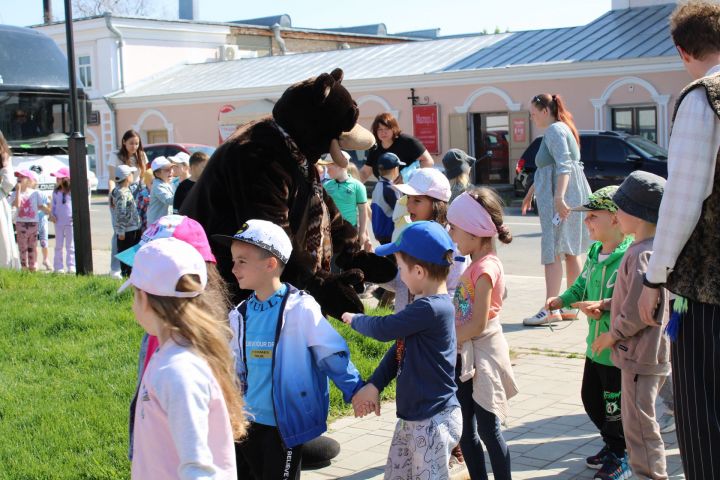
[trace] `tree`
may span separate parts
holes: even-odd
[[[143,16],[149,16],[155,14],[157,9],[156,0],[72,0],[74,16],[81,17],[96,16],[108,12],[118,15]]]

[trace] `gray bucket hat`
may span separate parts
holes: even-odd
[[[476,159],[468,155],[467,153],[460,149],[452,148],[443,157],[442,162],[445,169],[445,173],[448,179],[452,179],[457,177],[463,173],[469,173],[473,164],[475,163]]]
[[[617,204],[618,208],[631,215],[653,224],[657,224],[660,205],[666,180],[660,176],[647,172],[638,170],[631,173],[623,182],[613,197],[613,201]]]

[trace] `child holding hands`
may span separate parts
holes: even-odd
[[[50,210],[46,204],[45,197],[34,187],[38,180],[37,174],[33,171],[25,169],[21,169],[15,172],[17,179],[16,189],[11,196],[10,203],[18,212],[15,220],[17,240],[22,268],[32,271],[36,271],[36,264],[38,233],[38,213],[40,209],[50,216]]]
[[[397,241],[376,248],[377,255],[395,254],[402,279],[416,299],[403,310],[390,316],[378,317],[347,313],[342,316],[343,321],[362,334],[381,341],[398,340],[385,355],[366,385],[352,400],[362,415],[368,411],[363,405],[379,405],[379,393],[397,376],[397,422],[385,469],[385,478],[429,478],[441,480],[449,478],[449,462],[452,449],[457,445],[461,435],[462,421],[454,377],[456,358],[456,338],[454,326],[454,308],[445,283],[453,258],[454,245],[444,227],[435,222],[421,221],[408,225]]]

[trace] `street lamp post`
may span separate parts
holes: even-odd
[[[69,164],[71,175],[71,189],[73,224],[73,229],[75,244],[76,270],[78,275],[89,275],[93,273],[90,221],[85,138],[81,131],[76,74],[75,69],[75,59],[73,35],[71,0],[64,0],[67,53],[70,92],[71,100],[70,107],[71,127],[72,133],[68,140],[69,154]]]

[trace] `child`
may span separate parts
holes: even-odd
[[[601,334],[591,345],[594,353],[612,350],[612,360],[622,373],[621,400],[622,422],[632,470],[637,478],[659,480],[668,479],[664,446],[655,412],[655,401],[666,376],[670,373],[670,350],[668,338],[659,327],[668,317],[668,295],[666,290],[661,289],[661,300],[656,313],[657,327],[647,326],[639,316],[638,303],[652,248],[665,181],[662,177],[643,171],[634,171],[627,177],[615,194],[613,198],[618,207],[617,218],[621,231],[625,234],[634,236],[634,241],[626,251],[619,269],[611,303],[611,323],[609,332]]]
[[[166,158],[172,163],[172,181],[173,189],[176,190],[179,183],[189,178],[190,174],[189,163],[190,155],[181,151],[172,156]]]
[[[70,177],[70,173],[69,168],[64,167],[52,174],[56,179],[56,186],[53,192],[51,207],[51,220],[55,225],[55,246],[53,267],[56,273],[63,273],[63,245],[66,249],[65,264],[68,273],[75,273],[75,260],[74,239]]]
[[[212,238],[230,247],[233,261],[233,272],[241,289],[252,290],[253,294],[231,311],[229,319],[235,334],[232,344],[236,355],[236,368],[245,392],[247,412],[252,418],[247,439],[236,447],[239,468],[248,469],[255,478],[299,479],[302,456],[302,445],[325,431],[329,404],[328,377],[332,378],[348,403],[363,383],[357,370],[350,360],[347,344],[322,315],[319,306],[311,296],[288,284],[281,283],[280,276],[292,252],[291,241],[282,228],[265,220],[250,220],[233,236],[216,235]]]
[[[113,210],[113,228],[117,238],[118,251],[122,252],[135,245],[140,241],[141,230],[140,229],[141,225],[135,200],[129,186],[134,182],[134,173],[137,172],[137,168],[124,165],[119,165],[115,170],[115,181],[117,186],[112,193],[112,200],[115,207]],[[131,272],[131,267],[126,264],[121,262],[121,272],[123,276],[129,276]]]
[[[134,194],[140,222],[140,231],[144,232],[148,226],[147,221],[147,213],[150,201],[150,195],[154,176],[151,169],[147,169],[144,174],[140,173],[141,181],[131,185],[131,190],[134,190]]]
[[[53,270],[49,262],[49,250],[48,246],[49,238],[48,217],[43,210],[38,210],[38,215],[37,219],[38,223],[38,243],[39,241],[43,262],[43,267],[47,270]],[[43,201],[45,204],[50,203],[50,200],[44,191],[39,191],[43,197]]]
[[[161,156],[154,159],[151,165],[154,177],[147,214],[147,224],[149,225],[157,221],[159,218],[172,213],[172,209],[174,194],[174,190],[171,183],[172,171],[172,163],[164,157]]]
[[[481,188],[472,193],[464,192],[449,206],[448,215],[451,236],[462,255],[470,255],[472,263],[463,274],[455,294],[455,325],[458,345],[471,347],[470,353],[459,356],[456,370],[457,396],[462,410],[463,428],[460,444],[472,480],[488,478],[481,440],[488,452],[495,479],[511,479],[510,453],[501,430],[508,414],[508,400],[518,393],[511,366],[509,346],[503,334],[500,317],[505,289],[503,266],[496,254],[494,237],[507,244],[513,240],[508,228],[503,223],[502,202],[491,189]]]
[[[329,179],[323,183],[323,187],[332,198],[343,218],[357,229],[360,245],[364,246],[369,239],[367,233],[367,191],[363,184],[349,175],[348,168],[336,165],[329,154],[317,163],[326,166]],[[350,161],[350,155],[343,151],[345,158]]]
[[[119,291],[134,285],[133,311],[138,322],[148,333],[159,338],[159,349],[153,356],[142,378],[134,421],[134,437],[132,467],[132,478],[236,478],[236,467],[232,441],[244,435],[246,427],[242,411],[243,403],[233,365],[232,354],[227,342],[232,335],[222,315],[222,309],[211,301],[215,297],[206,297],[207,272],[203,257],[190,245],[174,238],[163,238],[145,245],[137,251],[135,269]]]
[[[17,240],[20,255],[21,267],[26,270],[35,271],[36,265],[38,226],[37,218],[38,211],[42,210],[49,214],[50,210],[46,206],[43,195],[32,187],[37,183],[38,178],[35,172],[26,169],[22,169],[15,172],[18,181],[10,202],[17,211],[16,220],[15,220]]]
[[[417,298],[401,312],[383,317],[344,313],[342,319],[360,333],[380,341],[398,340],[387,352],[366,385],[352,401],[357,413],[362,416],[370,412],[367,403],[377,405],[375,411],[379,415],[379,393],[397,376],[396,392],[397,422],[385,469],[385,479],[421,478],[448,479],[451,451],[459,443],[462,427],[462,417],[455,391],[456,338],[454,324],[454,308],[445,283],[452,261],[454,246],[445,228],[436,222],[420,221],[408,226],[396,242],[376,248],[377,255],[395,254],[403,282]]]
[[[377,164],[380,176],[372,195],[372,202],[371,206],[372,216],[372,226],[374,235],[377,241],[381,244],[390,243],[394,227],[392,214],[400,194],[395,190],[391,188],[393,184],[402,182],[399,167],[406,165],[394,153],[386,152],[378,157]]]
[[[632,242],[632,238],[625,238],[616,218],[617,206],[612,198],[618,186],[609,186],[600,189],[590,195],[586,204],[572,210],[587,212],[584,221],[594,242],[590,247],[582,273],[570,287],[561,296],[548,298],[546,307],[551,310],[572,306],[581,310],[587,315],[589,327],[581,393],[583,404],[586,412],[603,437],[604,445],[597,454],[586,458],[588,468],[601,469],[593,478],[600,479],[622,478],[630,472],[625,453],[625,444],[620,413],[621,372],[612,362],[609,351],[603,352],[593,351],[592,344],[599,335],[608,331],[610,322],[609,302],[604,301],[612,296],[619,265],[626,250]]]
[[[467,190],[470,183],[470,179],[469,175],[473,165],[477,162],[475,158],[468,155],[463,150],[457,149],[450,149],[443,157],[442,162],[445,169],[445,174],[450,182],[452,192],[450,202],[451,202],[461,194]]]
[[[173,202],[173,207],[174,213],[178,213],[183,202],[194,185],[200,177],[210,157],[204,152],[199,151],[192,154],[189,158],[189,177],[187,176],[182,179],[177,186]]]

